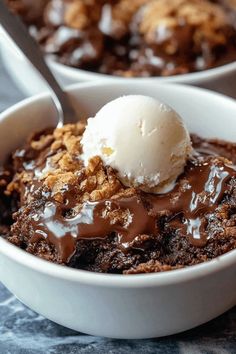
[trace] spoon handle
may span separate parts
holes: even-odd
[[[31,63],[40,74],[48,86],[51,92],[52,98],[57,109],[59,117],[58,122],[58,127],[63,125],[66,122],[70,122],[75,120],[75,111],[66,93],[62,89],[53,75],[45,61],[44,56],[40,50],[39,46],[29,33],[26,27],[18,17],[12,14],[8,7],[4,4],[4,0],[0,0],[0,23],[14,42],[19,48],[25,56]]]

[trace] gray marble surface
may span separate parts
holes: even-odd
[[[114,340],[90,336],[75,332],[55,324],[30,310],[18,301],[4,286],[0,284],[0,354],[29,354],[62,353],[75,354],[79,353],[124,354],[128,353],[133,354],[143,353],[172,354],[223,354],[236,353],[236,308],[207,324],[193,330],[174,336],[160,339],[127,341],[121,340]],[[0,111],[20,100],[23,96],[12,83],[3,68],[0,61]]]

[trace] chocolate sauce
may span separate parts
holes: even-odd
[[[236,177],[236,168],[232,165],[227,165],[217,159],[217,163],[211,158],[200,161],[197,159],[192,161],[185,172],[186,179],[181,181],[181,187],[178,183],[172,192],[158,196],[148,196],[147,198],[151,205],[152,211],[155,216],[166,210],[170,214],[171,218],[169,225],[180,231],[184,235],[188,237],[193,245],[201,247],[205,246],[207,242],[207,234],[206,230],[207,224],[207,215],[215,211],[230,187],[229,182],[231,178]]]
[[[230,187],[229,182],[231,178],[236,178],[236,168],[232,165],[227,165],[219,159],[215,161],[212,157],[206,158],[196,156],[193,160],[189,162],[184,173],[184,178],[180,178],[173,190],[167,194],[157,195],[142,193],[140,197],[136,195],[132,197],[106,200],[95,202],[85,202],[78,214],[70,216],[67,215],[68,208],[73,208],[76,204],[69,195],[70,203],[59,203],[50,198],[41,210],[31,214],[32,235],[30,242],[37,242],[41,239],[45,239],[56,247],[58,253],[63,262],[68,262],[76,250],[76,242],[80,239],[89,240],[104,239],[111,234],[115,234],[119,245],[124,251],[129,248],[136,237],[146,234],[158,235],[158,220],[163,214],[167,216],[168,225],[187,237],[194,246],[201,247],[205,246],[207,242],[207,216],[216,210]],[[114,218],[113,212],[126,213],[122,220]]]
[[[232,161],[232,163],[236,165],[236,143],[223,141],[224,140],[214,139],[205,139],[200,137],[193,134],[192,133],[191,138],[192,142],[195,149],[200,155],[205,156],[209,155],[210,156],[222,156],[230,161]]]
[[[85,202],[81,210],[77,215],[70,218],[63,216],[66,206],[62,204],[52,201],[47,202],[44,207],[42,212],[33,214],[31,218],[31,224],[34,231],[34,235],[29,242],[36,242],[40,239],[47,239],[50,243],[54,244],[62,260],[65,262],[69,260],[75,251],[76,241],[79,239],[103,239],[113,232],[117,234],[119,243],[125,248],[134,240],[137,235],[148,233],[154,235],[157,230],[155,218],[149,215],[142,202],[137,196],[128,198],[124,198],[117,200],[108,200],[97,202]],[[106,214],[115,210],[127,212],[127,218],[123,224],[109,219]]]

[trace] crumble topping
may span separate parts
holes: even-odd
[[[94,24],[97,24],[100,18],[101,12],[101,8],[102,2],[95,0],[71,0],[67,2],[65,10],[64,19],[66,25],[72,28],[80,30],[84,30],[88,28]]]
[[[145,37],[148,42],[162,41],[161,34],[165,29],[167,38],[173,36],[173,42],[178,41],[178,39],[176,35],[178,28],[186,27],[193,32],[193,43],[198,46],[203,44],[206,40],[213,44],[211,45],[226,44],[228,34],[227,31],[229,23],[226,13],[221,7],[206,0],[174,0],[166,0],[165,2],[159,1],[151,1],[143,9],[140,24],[140,31]],[[167,50],[168,54],[173,54],[177,49]]]

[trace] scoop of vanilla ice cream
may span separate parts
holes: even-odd
[[[121,97],[110,102],[103,107],[94,117],[88,119],[87,126],[81,141],[83,148],[82,158],[86,166],[91,158],[95,156],[99,156],[105,165],[110,166],[116,170],[119,178],[125,186],[132,186],[140,189],[146,192],[159,193],[164,193],[172,189],[177,178],[183,171],[188,156],[192,150],[191,145],[190,137],[186,127],[183,121],[176,112],[166,105],[151,97],[139,95],[130,95]]]

